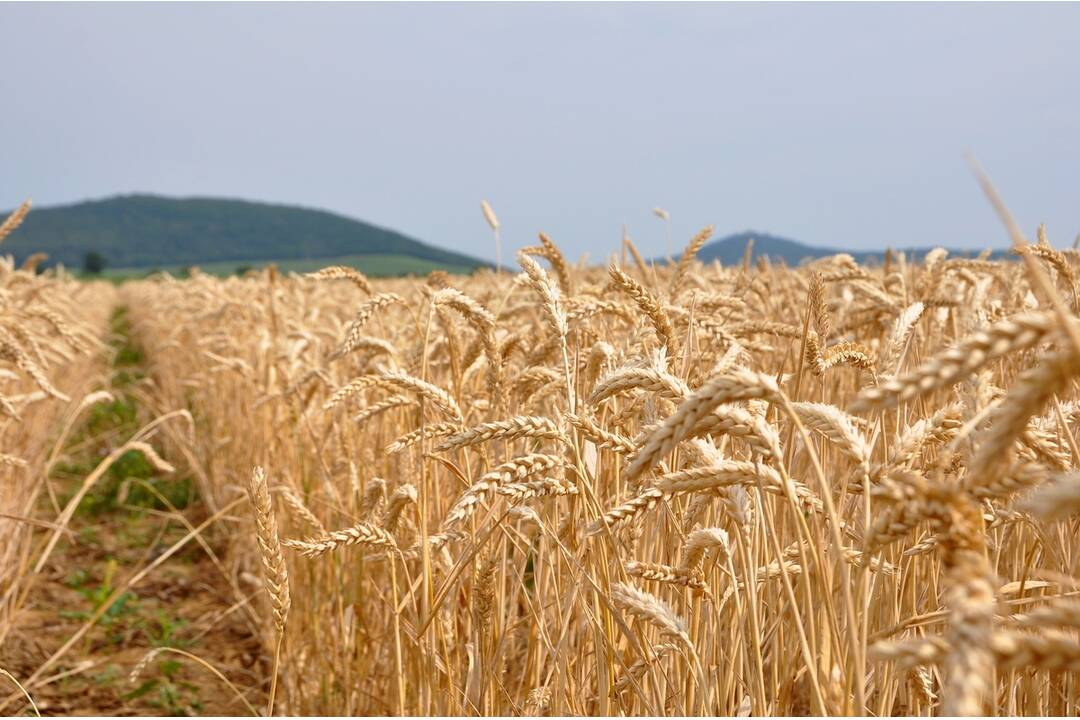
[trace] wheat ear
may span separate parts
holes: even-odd
[[[774,379],[767,375],[743,369],[738,369],[733,372],[713,379],[684,400],[673,414],[648,436],[643,445],[626,470],[626,479],[632,480],[644,472],[688,436],[705,416],[721,404],[735,401],[759,398],[774,399],[779,396],[779,389]]]
[[[248,488],[255,515],[257,539],[264,569],[264,582],[273,610],[276,629],[279,635],[283,634],[291,603],[288,574],[282,551],[282,544],[279,538],[278,529],[265,472],[262,467],[256,466],[253,470]]]
[[[26,200],[0,224],[0,244],[22,224],[29,212],[32,204],[30,200]]]

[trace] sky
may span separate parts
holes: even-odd
[[[1005,247],[1009,238],[973,179],[964,152],[978,158],[1029,236],[1044,221],[1053,244],[1070,247],[1080,228],[1080,4],[236,4],[7,4],[0,4],[0,164],[0,208],[12,208],[28,196],[42,206],[139,191],[180,196],[222,196],[326,208],[460,251],[492,259],[494,246],[479,205],[488,199],[502,223],[504,257],[545,230],[568,255],[600,261],[617,250],[623,226],[646,255],[666,252],[666,229],[651,209],[667,209],[676,250],[707,223],[721,235],[748,229],[843,249],[944,245],[957,248]]]

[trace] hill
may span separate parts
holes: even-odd
[[[761,256],[766,256],[773,262],[783,262],[794,267],[803,261],[847,252],[859,263],[874,263],[883,260],[884,250],[857,251],[809,245],[785,238],[764,233],[746,231],[712,241],[704,246],[698,254],[698,258],[704,262],[718,260],[725,265],[737,264],[742,262],[747,242],[752,239],[754,243],[752,252],[754,261]],[[909,248],[897,248],[910,258],[921,259],[933,246]],[[975,256],[979,251],[949,249],[950,256]],[[991,254],[995,260],[1008,256],[1008,251],[996,250]]]
[[[49,264],[62,263],[72,269],[81,267],[87,252],[100,253],[111,268],[149,268],[224,263],[237,264],[361,256],[400,257],[413,261],[410,266],[469,270],[487,264],[478,259],[425,244],[400,233],[326,211],[293,206],[217,198],[173,198],[150,195],[126,195],[62,206],[34,208],[21,228],[0,248],[0,252],[13,254],[17,262],[38,251],[49,254]]]

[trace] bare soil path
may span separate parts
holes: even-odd
[[[56,660],[29,691],[42,715],[244,715],[263,704],[260,646],[251,617],[250,598],[228,581],[222,558],[225,544],[214,526],[190,541],[130,589],[108,602],[127,579],[162,555],[208,517],[192,481],[180,473],[162,477],[140,453],[132,450],[119,459],[81,502],[64,535],[32,589],[15,629],[0,647],[0,665],[17,677],[31,677],[108,603],[100,617],[81,638]],[[64,459],[48,479],[53,493],[42,493],[42,518],[56,518],[55,500],[62,508],[101,460],[152,418],[140,401],[140,385],[146,384],[142,352],[133,342],[123,307],[112,317],[107,388],[116,399],[93,407],[66,446]],[[33,714],[25,700],[4,707],[2,714]],[[235,690],[192,656],[206,662],[235,686]],[[0,701],[9,698],[6,685]]]

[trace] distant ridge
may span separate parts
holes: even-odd
[[[33,208],[22,227],[0,248],[0,254],[12,254],[18,262],[39,251],[49,254],[48,264],[62,263],[71,268],[80,268],[88,252],[100,253],[111,268],[143,268],[221,263],[254,264],[267,261],[331,258],[346,256],[400,256],[433,265],[467,270],[488,264],[482,260],[429,245],[401,233],[326,211],[293,206],[239,200],[201,197],[175,198],[136,193],[60,206]]]
[[[742,263],[747,243],[752,239],[754,243],[752,252],[754,261],[761,256],[766,256],[773,262],[783,262],[791,266],[796,266],[804,261],[842,253],[847,253],[860,263],[882,262],[885,250],[858,251],[808,245],[789,239],[765,233],[744,231],[707,243],[697,255],[703,263],[718,259],[724,266]],[[894,248],[903,252],[910,259],[919,259],[935,246],[911,248]],[[978,255],[980,251],[946,248],[951,256],[965,257]],[[995,250],[990,254],[994,260],[1010,256],[1007,250]]]

